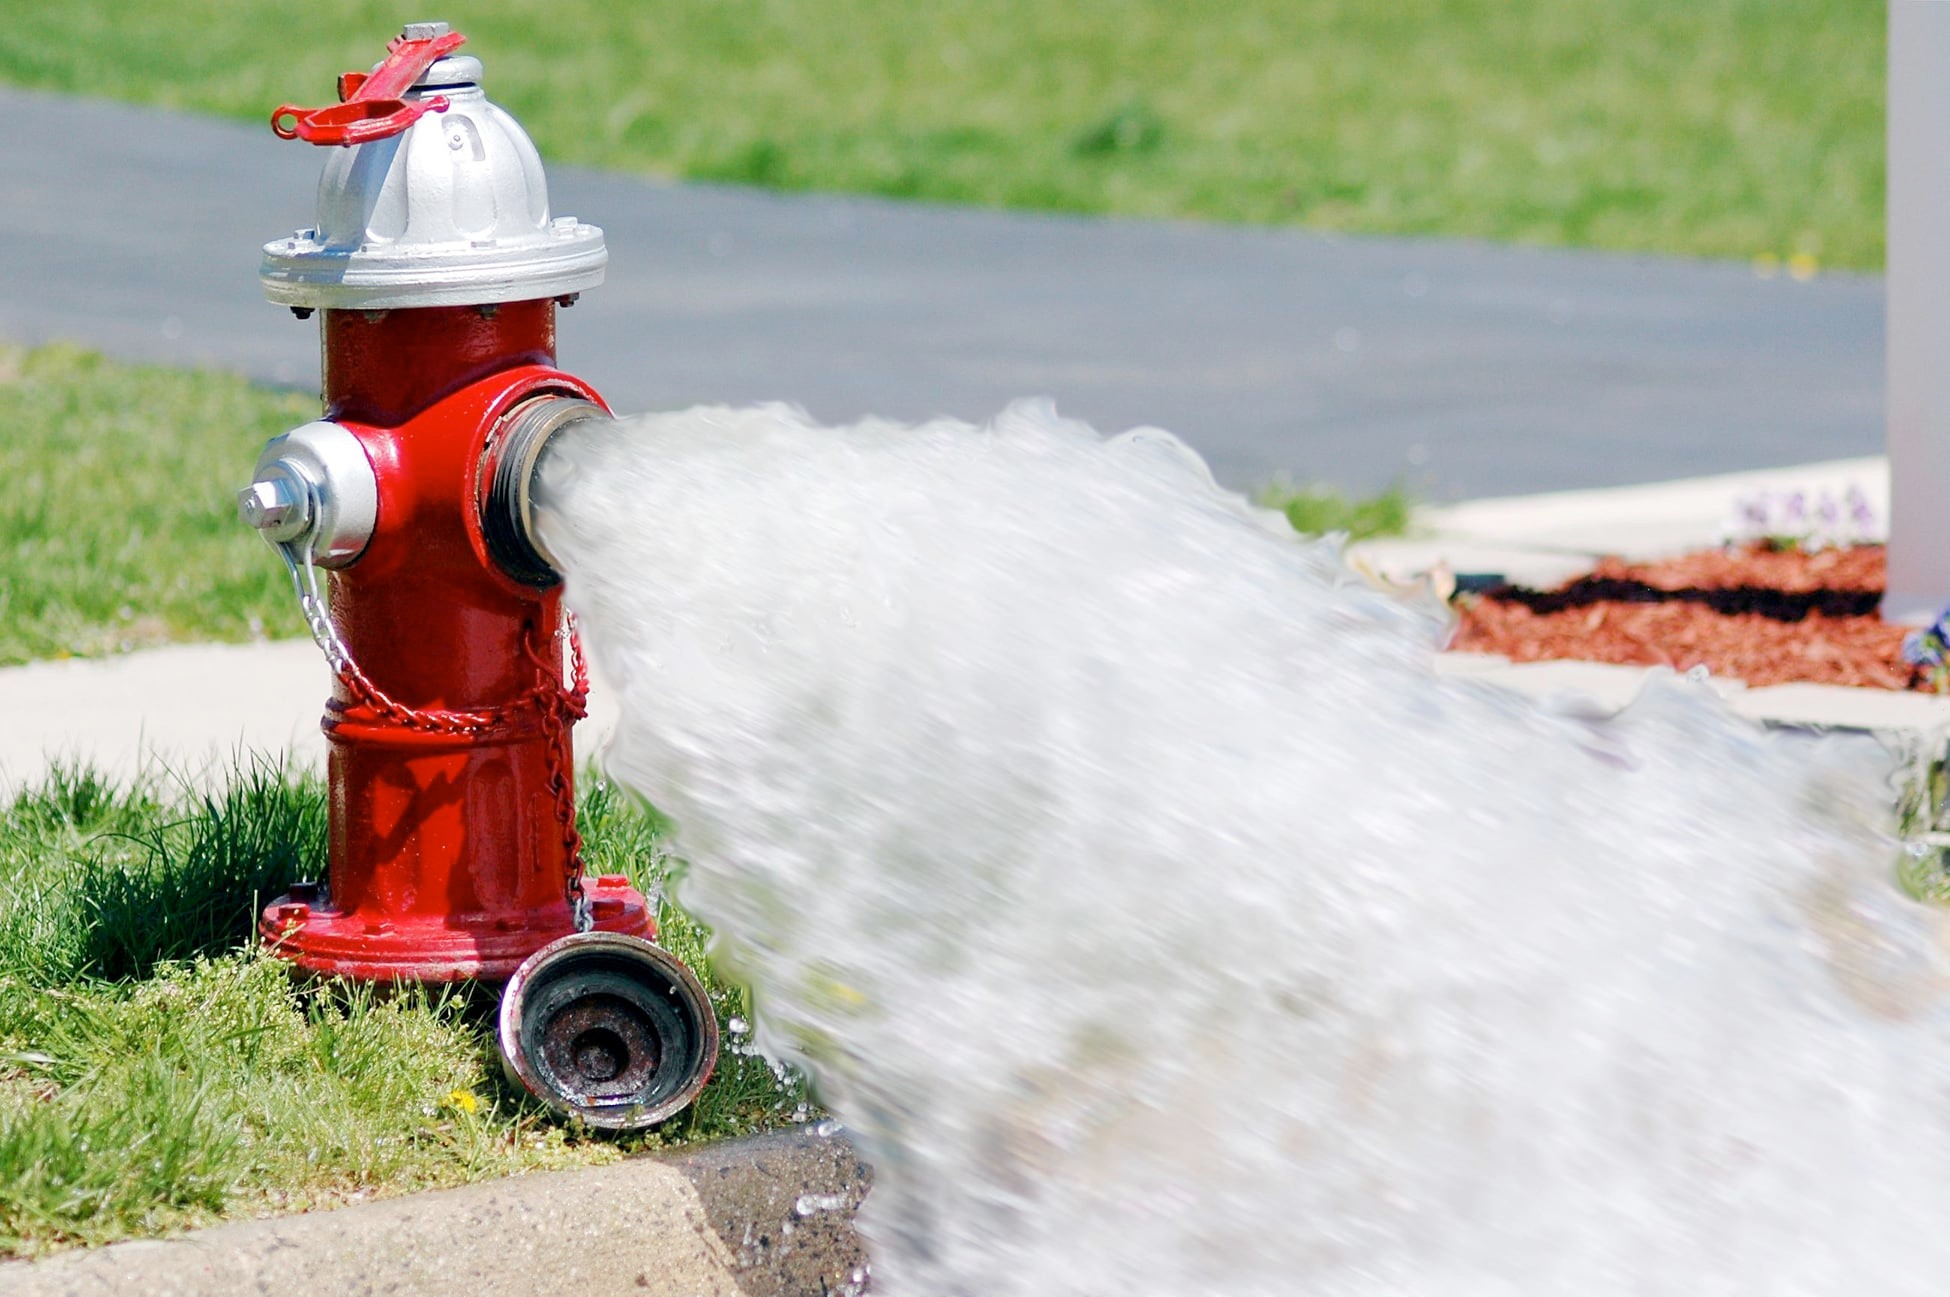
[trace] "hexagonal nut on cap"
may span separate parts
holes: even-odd
[[[241,520],[261,533],[270,541],[281,543],[296,539],[304,533],[310,521],[309,497],[287,474],[279,472],[256,480],[238,493],[238,510]]]

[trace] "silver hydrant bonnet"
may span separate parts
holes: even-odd
[[[260,276],[268,299],[296,308],[366,309],[466,305],[569,296],[601,284],[608,257],[601,229],[569,217],[551,217],[542,162],[524,129],[481,91],[479,59],[449,55],[432,64],[407,90],[407,100],[443,97],[447,108],[427,113],[398,135],[333,150],[319,182],[316,226],[264,245]],[[445,23],[410,25],[408,37],[445,34]]]

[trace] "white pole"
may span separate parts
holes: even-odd
[[[1888,587],[1882,611],[1889,621],[1924,622],[1950,606],[1950,0],[1889,0],[1887,119],[1888,150],[1886,292],[1886,428],[1891,487]]]

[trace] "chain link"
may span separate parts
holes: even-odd
[[[425,732],[447,734],[477,734],[495,728],[502,718],[494,712],[414,708],[401,703],[377,687],[357,664],[332,621],[318,582],[317,573],[309,546],[294,553],[294,547],[288,544],[278,546],[291,572],[302,613],[312,636],[337,677],[353,698],[394,723]]]
[[[584,885],[583,841],[577,826],[571,769],[573,751],[569,733],[571,727],[586,716],[589,684],[586,662],[574,613],[568,612],[551,642],[557,646],[553,662],[529,649],[540,673],[537,697],[542,725],[548,741],[548,788],[554,800],[565,852],[565,892],[578,933],[594,927],[593,910]],[[568,640],[571,684],[563,686],[559,640]]]
[[[584,885],[583,842],[576,821],[572,773],[571,727],[586,716],[589,676],[575,616],[569,612],[549,643],[568,639],[571,683],[563,684],[560,648],[552,663],[530,644],[525,649],[538,671],[536,687],[517,706],[534,705],[547,742],[548,790],[552,798],[564,849],[564,894],[578,933],[594,927],[593,907]],[[277,546],[291,573],[301,611],[311,634],[337,678],[353,698],[395,724],[428,733],[472,735],[502,726],[512,708],[484,711],[413,708],[396,700],[375,685],[358,665],[333,622],[319,583],[311,549],[286,543]]]

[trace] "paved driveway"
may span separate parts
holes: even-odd
[[[1250,486],[1280,471],[1366,490],[1403,478],[1434,499],[1611,485],[1871,454],[1881,449],[1881,283],[1865,276],[1759,280],[1745,266],[1425,241],[1337,238],[1293,231],[1027,215],[686,185],[559,167],[550,170],[556,209],[605,226],[612,251],[610,282],[563,316],[562,361],[601,386],[620,411],[776,398],[799,402],[826,420],[947,413],[978,420],[1015,396],[1041,394],[1108,431],[1148,422],[1184,435],[1232,485]],[[77,339],[121,356],[214,363],[283,383],[316,384],[315,327],[263,303],[254,278],[260,244],[309,223],[319,153],[251,125],[0,88],[0,337]]]

